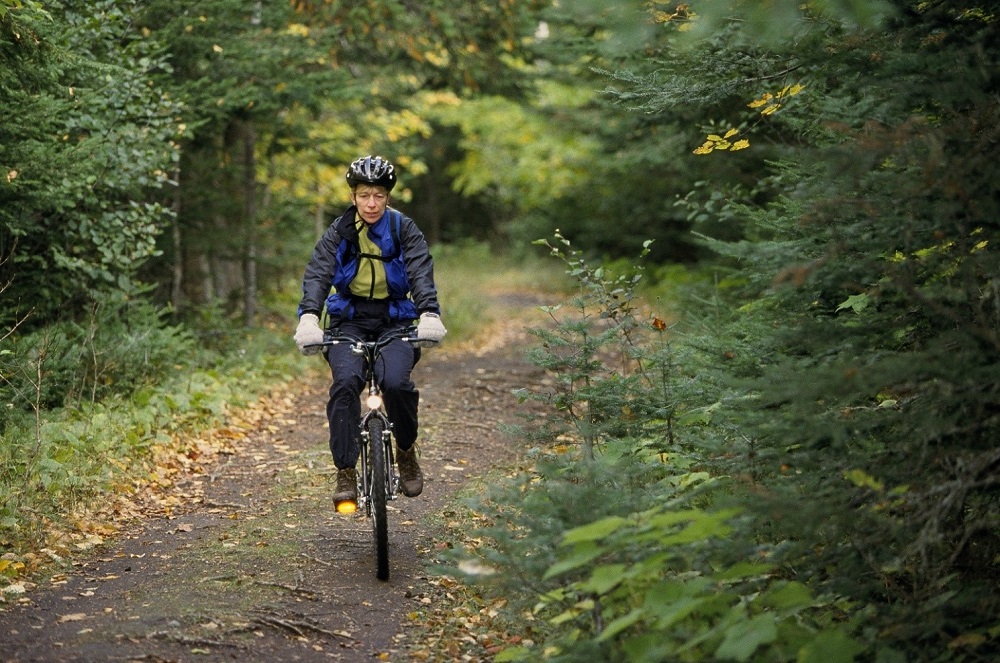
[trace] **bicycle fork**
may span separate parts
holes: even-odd
[[[372,493],[371,478],[371,472],[367,469],[371,467],[369,453],[371,441],[367,423],[371,417],[379,417],[383,422],[381,443],[383,447],[386,464],[386,498],[393,501],[399,497],[399,479],[396,466],[391,434],[391,424],[383,413],[378,409],[369,409],[361,418],[360,450],[363,470],[358,477],[360,483],[359,498],[359,507],[367,510],[369,506],[369,500]]]

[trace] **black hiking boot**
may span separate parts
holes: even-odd
[[[357,502],[357,473],[354,468],[338,469],[337,476],[336,491],[333,496],[335,504],[341,502]]]
[[[423,486],[423,476],[417,460],[416,450],[414,446],[405,451],[397,448],[397,466],[399,471],[400,487],[403,494],[408,497],[415,497],[421,494]]]

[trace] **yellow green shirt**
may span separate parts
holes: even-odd
[[[389,297],[384,263],[380,260],[360,256],[357,275],[350,284],[350,293],[356,296],[374,299],[384,299]],[[382,255],[378,246],[369,238],[367,224],[359,218],[358,223],[358,236],[361,254]]]

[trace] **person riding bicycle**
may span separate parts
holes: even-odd
[[[330,225],[316,245],[304,273],[298,324],[293,338],[301,352],[312,355],[321,349],[306,346],[324,342],[324,333],[319,324],[320,312],[325,305],[331,328],[339,328],[339,334],[373,340],[392,327],[406,328],[417,320],[417,338],[439,342],[447,332],[442,322],[433,272],[433,261],[424,237],[414,221],[388,205],[389,196],[397,181],[394,165],[382,157],[370,155],[351,162],[346,174],[352,205]],[[363,358],[352,353],[348,343],[327,346],[325,355],[333,374],[327,407],[331,451],[338,470],[334,502],[357,501],[357,474],[355,468],[359,455],[360,392],[363,388]],[[396,442],[400,487],[404,495],[414,498],[423,491],[423,477],[416,455],[419,393],[410,376],[420,352],[409,343],[397,339],[382,349],[381,361],[375,366]]]

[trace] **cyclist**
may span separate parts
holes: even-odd
[[[330,225],[316,245],[303,275],[303,295],[298,308],[299,322],[293,339],[305,355],[320,351],[306,346],[324,341],[318,318],[325,304],[331,328],[339,328],[339,334],[374,339],[390,328],[410,326],[417,319],[417,338],[439,342],[447,332],[442,323],[433,272],[433,263],[425,238],[413,220],[389,206],[389,196],[397,181],[394,165],[382,157],[369,155],[351,162],[346,174],[352,205]],[[334,502],[356,501],[360,395],[363,385],[363,358],[352,353],[347,343],[329,346],[325,353],[333,375],[327,407],[331,451],[338,470]],[[419,393],[410,376],[420,352],[407,342],[396,340],[384,348],[376,370],[397,444],[396,455],[402,493],[410,498],[422,493],[423,477],[416,455]]]

